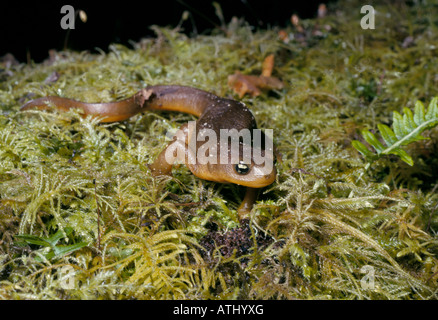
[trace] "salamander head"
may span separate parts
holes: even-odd
[[[195,165],[196,168],[191,168],[192,172],[199,177],[208,180],[223,183],[231,183],[254,188],[261,188],[270,185],[275,181],[276,175],[276,170],[274,162],[274,154],[261,151],[260,157],[251,156],[250,160],[245,162],[241,156],[239,161],[231,161],[231,155],[229,154],[227,163],[220,163],[220,161],[216,164],[208,163]]]
[[[259,164],[256,163],[253,158],[247,163],[241,160],[237,164],[233,163],[222,165],[219,170],[224,179],[228,182],[249,187],[256,188],[261,188],[267,186],[271,184],[275,181],[276,175],[276,170],[273,157],[266,157],[263,163]]]

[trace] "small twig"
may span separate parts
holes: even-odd
[[[101,251],[100,240],[101,242],[100,225],[100,213],[99,204],[97,198],[96,180],[97,179],[93,179],[94,188],[95,194],[95,198],[97,210],[97,226],[98,230],[97,245],[99,251]]]
[[[431,225],[433,213],[437,210],[438,206],[437,204],[432,210],[430,213],[426,229],[426,232],[429,232]],[[438,183],[436,183],[433,189],[432,188],[431,194],[434,194],[436,191],[438,187]]]
[[[319,179],[323,179],[324,178],[316,174],[309,172],[306,170],[302,168],[292,168],[291,170],[291,174],[292,173],[300,172],[307,175],[311,175],[314,176]]]
[[[203,203],[201,201],[193,202],[179,202],[180,198],[179,199],[178,195],[171,193],[169,193],[169,198],[177,202],[172,202],[177,206],[199,206]]]
[[[88,19],[86,14],[84,10],[75,10],[74,20],[75,19],[79,16],[80,20],[85,23],[87,20]],[[64,39],[64,43],[63,50],[66,51],[68,47],[68,43],[71,30],[72,29],[68,28]]]
[[[427,277],[426,283],[427,283],[433,279],[433,277],[435,277],[438,273],[438,271],[434,272],[428,279]]]

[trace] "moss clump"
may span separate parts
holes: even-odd
[[[437,252],[438,208],[437,179],[437,129],[422,133],[430,139],[405,146],[415,165],[410,167],[397,158],[381,158],[367,168],[367,162],[350,144],[360,138],[360,130],[375,130],[379,123],[390,125],[392,112],[412,108],[417,99],[426,102],[438,95],[437,7],[423,2],[376,7],[376,30],[360,30],[360,2],[343,0],[342,6],[329,8],[329,15],[323,19],[303,21],[304,34],[290,25],[284,29],[291,40],[286,43],[278,37],[279,29],[255,30],[235,18],[225,29],[213,31],[212,35],[189,38],[176,30],[154,27],[158,37],[141,41],[130,48],[112,44],[108,53],[94,54],[65,51],[53,54],[45,63],[2,65],[0,74],[0,298],[5,299],[176,299],[436,299],[438,275]],[[83,119],[75,112],[64,113],[33,111],[19,113],[19,106],[29,99],[49,95],[57,95],[90,102],[112,101],[130,96],[146,85],[161,84],[191,85],[224,96],[235,97],[226,79],[237,70],[244,74],[259,74],[264,57],[273,53],[277,58],[273,75],[285,82],[284,89],[243,100],[254,112],[260,127],[274,129],[274,138],[284,160],[278,164],[278,180],[262,193],[247,226],[238,226],[236,210],[243,194],[239,186],[217,184],[197,179],[183,166],[175,169],[173,177],[152,178],[146,165],[164,148],[166,132],[194,118],[188,115],[171,113],[146,113],[121,123],[101,124],[90,118]],[[46,247],[38,243],[56,236],[56,245]],[[229,250],[220,248],[236,239],[241,245]]]

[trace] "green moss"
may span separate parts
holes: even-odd
[[[408,6],[401,1],[393,7],[377,6],[376,30],[360,29],[360,1],[344,1],[323,20],[304,20],[303,25],[309,32],[302,42],[298,36],[286,44],[277,37],[277,29],[255,31],[240,20],[232,20],[226,31],[214,30],[212,34],[189,38],[176,30],[154,27],[158,37],[141,41],[128,48],[114,43],[107,53],[94,54],[66,51],[41,64],[3,66],[0,73],[0,298],[5,299],[161,299],[165,298],[202,299],[436,299],[438,275],[438,231],[437,159],[437,129],[424,133],[430,140],[416,142],[405,147],[416,163],[410,167],[397,158],[381,158],[367,168],[367,162],[351,145],[363,129],[376,130],[378,123],[391,124],[392,113],[406,107],[412,109],[417,99],[426,103],[438,94],[437,7],[423,2]],[[259,74],[264,57],[272,52],[276,58],[274,73],[286,83],[284,90],[243,98],[253,111],[261,128],[273,128],[276,145],[282,154],[277,181],[263,191],[251,215],[252,245],[247,251],[224,256],[217,247],[207,255],[198,246],[213,228],[224,234],[238,227],[236,209],[243,196],[239,186],[217,184],[197,179],[183,166],[174,169],[173,177],[152,178],[146,165],[164,148],[166,132],[193,118],[189,115],[170,113],[146,113],[120,123],[102,124],[89,118],[83,119],[75,111],[64,113],[35,111],[19,112],[20,105],[32,98],[55,95],[91,102],[111,101],[129,97],[146,85],[159,84],[189,85],[225,96],[237,98],[227,84],[227,77],[237,70],[246,74]],[[45,249],[35,244],[16,246],[17,234],[29,234],[41,240],[65,234],[61,240],[64,246],[86,242],[88,246],[44,259]],[[74,288],[65,287],[64,270],[74,273]],[[319,28],[323,36],[311,36],[312,28]],[[374,272],[373,286],[369,286],[370,269]],[[60,75],[58,81],[49,81],[54,72]],[[402,45],[408,36],[413,37],[413,43]],[[263,245],[256,236],[267,235]],[[296,31],[291,27],[285,27],[288,34]]]

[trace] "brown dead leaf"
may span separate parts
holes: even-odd
[[[275,55],[271,54],[264,59],[262,66],[262,73],[260,76],[250,75],[244,75],[237,71],[232,75],[228,75],[228,84],[239,96],[241,98],[247,93],[254,97],[260,95],[262,90],[282,89],[284,86],[283,82],[277,78],[271,76],[273,70],[274,64],[274,56]]]

